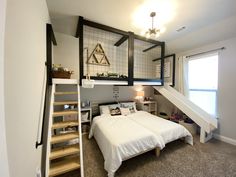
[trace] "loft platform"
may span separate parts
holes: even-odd
[[[95,85],[125,85],[129,86],[138,85],[157,85],[155,86],[163,85],[164,81],[163,73],[164,69],[165,42],[155,40],[146,38],[133,33],[134,32],[128,32],[105,25],[101,24],[85,19],[81,16],[79,16],[76,37],[79,37],[79,48],[80,70],[80,84],[82,84],[82,79],[85,79],[85,75],[90,75],[91,79],[95,80]],[[158,69],[152,61],[155,58],[162,58]],[[96,51],[96,46],[100,46],[102,51]],[[143,42],[146,44],[142,46]]]

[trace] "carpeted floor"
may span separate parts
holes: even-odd
[[[179,140],[168,144],[161,152],[159,159],[155,156],[154,152],[149,152],[131,159],[123,162],[121,166],[116,173],[116,177],[236,177],[236,146],[230,145],[226,143],[213,139],[205,144],[201,144],[198,137],[195,137],[194,142],[194,146],[190,146]],[[103,157],[94,139],[89,140],[84,135],[83,141],[85,177],[105,177],[108,175],[104,169],[104,162]],[[64,177],[79,177],[78,172],[74,172],[63,176]]]

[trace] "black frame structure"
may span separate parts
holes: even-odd
[[[84,48],[83,42],[84,38],[84,25],[99,29],[110,32],[118,34],[123,36],[113,45],[119,47],[122,43],[128,40],[128,78],[118,78],[100,77],[96,77],[94,76],[90,78],[92,79],[99,80],[103,80],[124,81],[128,81],[128,86],[133,86],[135,81],[152,82],[160,82],[162,86],[164,83],[164,78],[163,74],[164,68],[165,43],[166,42],[162,42],[151,39],[148,39],[144,37],[137,35],[132,32],[128,32],[95,22],[84,19],[84,17],[80,16],[79,16],[76,34],[75,37],[79,38],[79,48],[80,80],[80,86],[82,83],[82,79],[85,78],[84,71],[84,60],[83,56]],[[143,53],[156,47],[159,46],[161,47],[161,75],[160,79],[146,79],[134,78],[134,39],[136,39],[155,44],[153,46],[149,48],[144,50]]]
[[[43,118],[42,122],[41,133],[40,142],[36,141],[35,148],[36,146],[36,150],[39,146],[43,145],[42,150],[41,165],[41,169],[42,177],[46,176],[45,175],[45,166],[47,150],[47,139],[49,122],[49,111],[50,101],[50,97],[52,82],[52,43],[53,45],[57,45],[57,44],[53,29],[51,24],[46,24],[46,62],[45,62],[47,74],[46,72],[46,76],[47,75],[45,92],[44,101]]]
[[[152,82],[160,82],[162,86],[163,84],[164,86],[164,63],[165,47],[165,42],[162,42],[151,39],[146,38],[142,36],[136,35],[135,34],[135,39],[142,40],[140,41],[148,42],[153,44],[154,45],[142,51],[145,52],[146,52],[156,47],[160,46],[161,48],[161,58],[160,56],[161,64],[161,74],[160,79],[149,79],[137,78],[133,78],[134,81]]]
[[[173,87],[175,86],[175,65],[176,61],[175,63],[176,59],[176,54],[172,54],[164,56],[164,61],[167,57],[168,58],[172,57],[172,63],[173,61],[172,66],[172,85],[169,85]],[[161,60],[161,58],[157,58],[152,60],[153,62]],[[164,72],[163,73],[164,75]]]

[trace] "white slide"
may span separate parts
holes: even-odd
[[[177,91],[173,88],[168,85],[163,85],[165,86],[153,86],[153,88],[157,90],[159,92],[166,98],[183,112],[189,117],[198,125],[200,126],[201,130],[200,141],[203,143],[205,143],[210,137],[212,133],[213,130],[217,128],[218,123],[217,119],[212,116],[206,112],[196,105],[183,95]],[[207,132],[210,135],[210,136],[207,136]]]

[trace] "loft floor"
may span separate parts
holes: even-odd
[[[199,137],[194,137],[194,146],[187,145],[181,141],[175,141],[167,145],[161,153],[160,157],[157,159],[153,152],[149,152],[147,153],[131,159],[124,162],[117,172],[115,177],[138,177],[142,176],[153,177],[193,177],[191,176],[198,177],[222,177],[226,176],[231,177],[236,176],[236,147],[232,145],[213,139],[206,143],[202,145],[199,141]],[[94,139],[89,140],[84,135],[83,141],[85,177],[100,177],[108,175],[104,169],[104,162],[103,157]],[[62,176],[65,177],[79,177],[78,170],[69,174]]]

